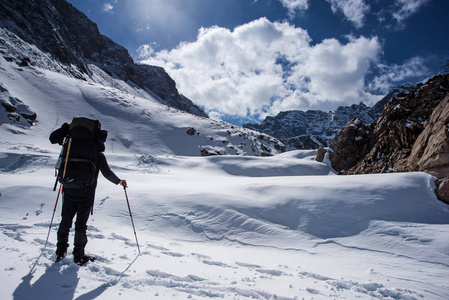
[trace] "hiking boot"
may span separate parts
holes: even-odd
[[[57,255],[56,260],[55,258],[55,263],[57,263],[63,260],[66,255],[66,254],[62,255]]]
[[[59,262],[60,261],[65,257],[67,253],[67,249],[69,245],[70,244],[64,243],[59,243],[58,241],[57,245],[56,256],[57,256],[55,262]]]
[[[96,258],[92,256],[85,255],[81,257],[76,257],[75,256],[74,261],[77,265],[82,266],[88,263],[88,262],[92,262],[96,260]]]

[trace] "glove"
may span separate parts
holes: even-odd
[[[120,180],[119,185],[120,185],[126,188],[128,187],[127,184],[126,180],[122,179],[124,180]]]

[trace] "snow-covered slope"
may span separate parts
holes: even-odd
[[[48,138],[49,134],[65,122],[70,122],[74,116],[83,116],[99,119],[104,129],[109,131],[107,147],[113,152],[133,153],[137,156],[166,154],[189,155],[199,156],[204,148],[211,153],[248,155],[275,154],[279,153],[277,140],[265,136],[260,139],[260,133],[236,127],[230,124],[199,117],[173,109],[159,103],[146,94],[142,94],[140,89],[132,89],[119,80],[114,80],[97,68],[90,66],[98,82],[80,80],[58,73],[35,67],[19,67],[15,61],[9,62],[0,56],[0,82],[2,87],[0,97],[2,103],[16,104],[17,112],[8,118],[9,113],[2,106],[0,112],[2,124],[0,130],[2,138],[0,147],[14,148],[20,145],[31,147],[39,140]],[[24,108],[36,114],[37,117],[32,127],[27,122],[20,114]],[[195,128],[195,134],[189,136],[186,132],[191,128]],[[49,148],[58,151],[58,145]]]
[[[50,61],[53,71],[37,66],[22,66],[14,53],[0,56],[0,237],[1,299],[212,299],[449,299],[448,271],[449,264],[449,208],[437,200],[433,192],[433,177],[424,173],[336,176],[325,159],[324,163],[315,162],[315,151],[292,151],[281,154],[276,140],[253,131],[187,114],[161,104],[149,95],[131,87],[91,65],[92,78],[85,80],[76,79],[60,65]],[[128,194],[136,231],[135,238],[123,189],[100,177],[93,217],[89,220],[87,253],[99,256],[98,260],[83,267],[73,264],[71,254],[58,264],[53,263],[60,208],[59,202],[48,245],[40,259],[57,197],[54,191],[54,168],[60,147],[49,143],[48,134],[63,124],[80,115],[99,119],[109,134],[105,152],[112,169],[129,183]],[[51,58],[30,45],[17,42],[14,47],[23,46],[46,65]],[[208,153],[241,154],[201,157],[201,150]],[[262,153],[278,154],[271,157],[261,157]],[[137,239],[142,252],[138,256]]]

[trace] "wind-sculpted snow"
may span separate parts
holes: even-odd
[[[367,229],[372,221],[381,220],[396,222],[408,222],[432,224],[446,224],[448,215],[440,213],[441,205],[435,201],[431,188],[431,177],[421,173],[370,175],[348,177],[326,176],[331,170],[324,164],[314,162],[307,157],[302,159],[294,159],[293,152],[266,159],[262,163],[260,159],[251,159],[251,166],[247,167],[248,157],[215,157],[199,164],[192,159],[187,168],[194,173],[208,167],[218,173],[211,180],[207,177],[179,178],[179,182],[174,190],[159,197],[157,201],[165,220],[181,220],[196,233],[200,232],[210,239],[227,239],[247,243],[248,232],[253,232],[262,237],[258,243],[274,245],[278,243],[277,239],[285,240],[292,235],[305,235],[322,239],[354,236]],[[167,159],[163,159],[172,176],[176,176],[177,170],[170,167]],[[183,194],[182,199],[176,196],[181,190]],[[290,169],[297,172],[286,176]],[[151,190],[157,193],[159,187],[155,187]],[[198,201],[198,192],[204,200]],[[307,164],[316,168],[306,168]],[[269,166],[274,166],[271,173]],[[401,177],[399,187],[397,180]],[[228,171],[231,164],[232,172]]]

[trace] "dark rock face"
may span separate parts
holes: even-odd
[[[334,169],[345,174],[358,174],[396,172],[421,171],[427,172],[437,177],[437,194],[441,200],[449,202],[448,182],[449,176],[449,75],[438,75],[431,79],[425,84],[419,84],[408,93],[399,95],[391,99],[386,106],[379,119],[368,128],[364,126],[357,126],[352,122],[338,133],[332,141],[332,147],[333,152],[330,157]]]
[[[436,185],[436,193],[439,199],[449,204],[449,116],[449,93],[434,110],[430,118],[426,123],[423,132],[420,134],[413,147],[407,162],[408,169],[411,171],[423,171],[433,175],[437,178]]]
[[[339,131],[332,141],[331,147],[333,151],[330,154],[333,168],[339,172],[343,172],[355,165],[362,155],[366,153],[369,147],[368,137],[373,128],[369,125],[365,125],[358,119],[353,119],[348,125]]]
[[[0,0],[0,25],[14,33],[27,42],[35,45],[43,51],[51,54],[55,59],[69,67],[67,71],[77,78],[82,79],[84,75],[90,76],[88,64],[93,63],[110,75],[121,79],[126,82],[131,81],[144,90],[149,91],[161,102],[172,107],[203,117],[208,117],[206,113],[187,98],[179,94],[176,88],[176,84],[162,68],[153,66],[135,64],[126,49],[100,33],[96,24],[89,20],[86,16],[64,0]]]
[[[294,111],[280,112],[277,116],[273,117],[269,116],[261,124],[245,124],[244,127],[263,132],[279,139],[285,144],[297,149],[315,149],[319,147],[325,147],[330,145],[330,142],[339,129],[345,126],[354,118],[359,118],[364,123],[372,123],[377,117],[371,112],[371,108],[362,103],[357,105],[347,106],[342,106],[333,111],[326,112],[317,110],[301,111]]]
[[[73,64],[88,74],[88,69],[85,63],[85,59],[91,59],[95,53],[101,53],[105,45],[102,44],[101,36],[95,23],[91,22],[87,17],[65,1],[56,1],[44,0],[40,1],[22,0],[12,1],[0,0],[0,22],[3,27],[7,28],[29,43],[35,45],[45,52],[51,53],[56,59],[65,64]]]

